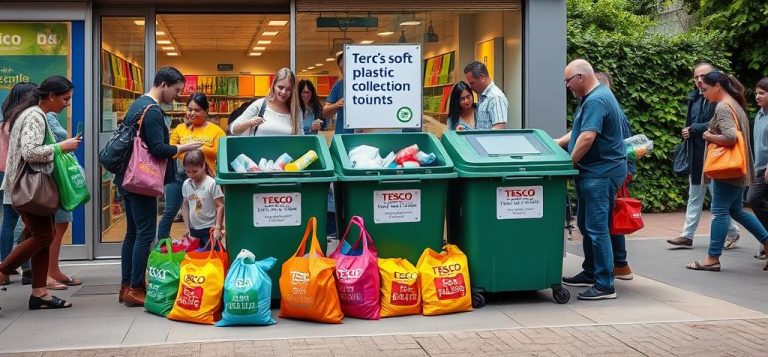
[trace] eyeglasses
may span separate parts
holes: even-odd
[[[568,85],[571,80],[578,76],[580,77],[583,75],[579,73],[577,73],[572,76],[565,79],[564,82],[566,86]]]

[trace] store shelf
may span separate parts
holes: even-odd
[[[447,86],[451,86],[455,84],[452,82],[450,83],[441,84],[431,85],[426,85],[422,88],[428,89],[426,88],[438,88]]]
[[[102,83],[102,86],[130,93],[138,95],[143,95],[143,93],[136,91],[131,90],[123,88],[108,84],[104,83]]]

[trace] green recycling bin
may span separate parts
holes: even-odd
[[[326,244],[327,204],[329,184],[336,180],[333,163],[326,142],[321,136],[272,136],[226,137],[221,139],[217,159],[217,183],[222,187],[225,197],[225,220],[227,248],[231,262],[242,249],[248,249],[259,259],[274,257],[278,263],[268,273],[273,282],[272,297],[276,300],[280,295],[278,284],[282,263],[294,254],[304,234],[308,220],[313,216],[317,218],[317,235],[324,252]],[[236,173],[230,164],[239,154],[244,154],[256,162],[262,158],[274,160],[284,153],[296,159],[313,149],[319,158],[302,172],[276,172]]]
[[[470,270],[474,305],[478,307],[485,305],[484,293],[539,290],[552,288],[555,302],[567,303],[571,295],[561,284],[564,249],[564,228],[568,178],[579,173],[573,169],[570,155],[557,145],[550,136],[540,129],[520,130],[468,131],[448,132],[441,138],[446,150],[454,161],[459,178],[451,183],[449,196],[448,241],[458,245],[468,257]]]
[[[385,258],[405,258],[415,265],[425,247],[440,251],[444,241],[444,227],[448,182],[457,176],[453,169],[453,163],[436,137],[430,133],[380,133],[335,135],[332,140],[331,151],[339,181],[335,184],[336,209],[339,235],[343,234],[352,217],[359,216],[365,220],[365,225],[374,240],[379,256]],[[362,144],[378,148],[382,157],[391,152],[395,153],[416,143],[421,151],[435,154],[436,159],[433,164],[417,168],[373,169],[354,168],[347,154]],[[357,231],[350,231],[350,237],[356,238]]]

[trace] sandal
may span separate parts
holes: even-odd
[[[82,285],[82,281],[78,280],[76,277],[72,276],[64,276],[67,278],[60,280],[58,280],[58,282],[67,286],[77,286]]]
[[[708,271],[719,272],[721,269],[721,265],[722,264],[718,263],[707,265],[705,265],[699,262],[700,261],[696,261],[686,265],[687,269],[703,271]]]
[[[740,238],[740,234],[736,234],[735,236],[728,237],[725,242],[724,245],[724,249],[726,250],[730,250],[736,248],[736,244]]]
[[[29,310],[50,309],[56,309],[67,308],[72,307],[72,304],[67,302],[52,295],[46,295],[51,297],[50,301],[42,298],[43,297],[37,297],[33,295],[30,295],[28,307],[29,307]]]
[[[68,288],[67,286],[55,280],[51,279],[46,286],[47,289],[52,290],[67,290]]]

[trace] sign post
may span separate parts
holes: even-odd
[[[393,45],[344,45],[344,88],[345,98],[344,107],[345,129],[391,129],[420,128],[422,121],[422,90],[421,85],[422,73],[421,46],[411,44]]]

